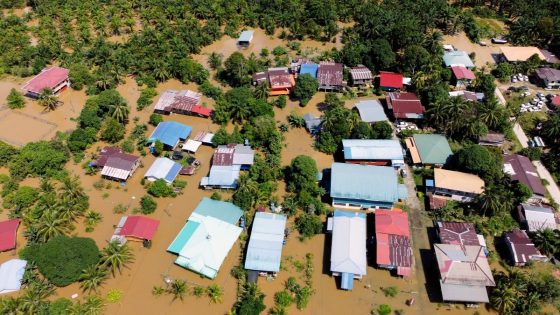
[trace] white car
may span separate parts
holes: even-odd
[[[514,76],[511,81],[513,83],[517,83],[518,81],[516,77]]]
[[[528,82],[529,81],[529,77],[526,75],[524,75],[523,78],[524,81]]]

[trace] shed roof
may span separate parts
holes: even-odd
[[[543,185],[535,167],[527,157],[521,155],[515,154],[509,155],[504,155],[504,172],[511,175],[512,179],[520,182],[528,186],[533,192],[535,194],[542,196],[544,196],[546,191]]]
[[[467,245],[476,246],[481,245],[477,236],[474,225],[472,223],[460,222],[445,222],[439,221],[436,225],[441,243],[446,244]]]
[[[212,165],[210,169],[209,176],[202,179],[201,186],[219,186],[235,188],[237,184],[237,179],[239,178],[240,170],[240,165]]]
[[[139,159],[139,157],[129,154],[118,152],[116,152],[107,157],[106,161],[104,166],[127,171],[131,171],[135,166]]]
[[[539,256],[541,255],[533,243],[528,236],[525,231],[519,230],[515,230],[510,232],[505,233],[505,238],[510,247],[513,257],[515,263],[526,263],[531,260],[532,256]]]
[[[43,69],[40,73],[26,83],[22,88],[24,90],[31,93],[40,94],[45,89],[54,89],[61,83],[68,79],[69,74],[69,70],[64,68],[54,66],[56,67],[47,68]]]
[[[388,72],[383,71],[381,72],[380,73],[380,87],[385,88],[402,89],[403,87],[403,75],[398,73]]]
[[[115,147],[105,146],[99,153],[98,159],[94,162],[95,166],[100,167],[104,167],[109,157],[115,154],[119,153],[123,153],[122,149]]]
[[[335,210],[333,217],[332,244],[330,264],[331,272],[350,273],[357,275],[366,275],[367,270],[366,247],[366,217],[365,213],[359,212],[354,212]]]
[[[342,141],[344,156],[345,160],[404,160],[403,150],[398,140],[373,140],[351,139],[344,139]]]
[[[421,102],[418,98],[414,93],[406,92],[392,92],[388,93],[387,92],[386,101],[389,109],[391,109],[395,118],[400,119],[422,119],[425,112],[425,108],[423,106]]]
[[[332,174],[330,190],[331,197],[336,198],[355,199],[362,200],[388,202],[392,203],[399,200],[399,186],[396,173],[393,167],[379,166],[359,165],[355,164],[333,163],[331,172]]]
[[[299,75],[308,74],[312,76],[313,78],[317,78],[317,74],[319,66],[318,64],[312,63],[305,63],[300,66],[300,70]]]
[[[214,138],[214,133],[206,132],[199,132],[194,138],[195,141],[197,141],[201,142],[205,144],[212,144],[213,136]]]
[[[451,284],[441,283],[440,280],[441,294],[442,292],[443,301],[464,302],[468,302],[485,303],[489,302],[488,294],[486,286],[467,285]]]
[[[434,177],[435,187],[457,191],[468,193],[481,194],[484,190],[485,184],[483,180],[476,175],[467,173],[436,168],[434,171]]]
[[[415,149],[418,153],[422,164],[445,164],[452,155],[453,154],[450,147],[448,142],[445,136],[436,134],[414,134],[412,138],[414,140],[412,144],[414,146],[413,148],[409,147],[409,149]]]
[[[500,48],[503,55],[506,60],[510,62],[526,61],[532,56],[536,54],[541,60],[545,60],[546,58],[538,48],[530,46],[526,47],[514,46],[504,46]]]
[[[460,91],[450,91],[449,94],[450,97],[462,97],[464,100],[469,101],[479,101],[483,99],[483,93],[479,93],[474,92],[470,91],[458,90]],[[482,94],[482,98],[478,95]]]
[[[441,283],[446,284],[484,286],[495,286],[495,282],[486,256],[482,246],[459,245],[453,244],[434,244],[434,248],[441,277]]]
[[[242,31],[238,39],[238,42],[251,42],[253,38],[254,32],[253,30],[244,30],[246,31]]]
[[[444,53],[443,59],[446,66],[449,67],[456,65],[461,65],[468,68],[474,68],[475,66],[468,54],[464,51],[450,51]]]
[[[119,233],[119,235],[133,237],[146,240],[152,240],[159,225],[159,221],[154,219],[149,218],[144,216],[127,216],[126,220]]]
[[[17,232],[19,225],[21,221],[20,219],[13,219],[9,220],[0,222],[0,252],[10,250],[15,248],[16,246]]]
[[[548,81],[560,81],[560,71],[559,69],[551,68],[539,68],[535,70],[535,73],[540,79]]]
[[[366,67],[362,65],[359,65],[359,66],[351,68],[349,72],[350,77],[354,80],[372,80],[373,76],[371,70],[370,70]]]
[[[321,62],[318,69],[317,76],[320,85],[327,86],[342,86],[343,82],[343,65],[338,63],[331,63]]]
[[[166,121],[158,124],[156,128],[148,139],[148,143],[151,143],[157,140],[168,146],[173,147],[182,139],[187,139],[191,132],[192,127],[173,121]]]
[[[269,68],[267,72],[268,74],[268,80],[271,88],[275,89],[280,88],[292,88],[295,84],[295,80],[293,76],[287,67],[282,67],[280,68]]]
[[[190,139],[188,139],[182,146],[182,150],[194,153],[196,153],[199,148],[202,144],[202,142]]]
[[[463,79],[470,80],[474,80],[476,77],[474,73],[469,69],[464,66],[460,65],[456,65],[458,66],[451,66],[451,69],[454,75],[457,80],[465,80]]]
[[[224,221],[234,225],[236,225],[243,214],[243,211],[232,203],[210,199],[211,198],[204,197],[194,210],[198,215],[214,217],[222,221]]]
[[[250,239],[248,245],[245,263],[245,269],[270,272],[278,272],[280,268],[281,257],[286,223],[287,219],[285,215],[262,212],[257,212],[254,217]]]
[[[175,179],[179,173],[182,167],[179,163],[173,161],[167,158],[159,157],[154,162],[145,174],[145,177],[149,179],[163,179],[168,183],[172,183]]]
[[[3,294],[17,291],[21,288],[21,284],[25,271],[27,261],[18,259],[12,259],[7,261],[0,265],[0,294]]]
[[[554,64],[560,63],[560,61],[556,55],[549,51],[548,50],[540,49],[541,52],[545,58],[545,61],[549,63]]]
[[[236,165],[252,165],[254,162],[254,156],[255,154],[253,148],[252,150],[250,146],[248,146],[241,144],[236,144],[235,146],[234,144],[233,164]]]
[[[378,100],[367,100],[358,102],[355,106],[359,113],[361,118],[363,122],[372,123],[382,121],[387,121],[388,119],[385,113],[381,104]]]
[[[548,228],[551,229],[556,229],[558,226],[555,215],[554,211],[552,208],[531,204],[525,203],[521,205],[524,211],[524,215],[527,222],[529,231],[534,232]]]

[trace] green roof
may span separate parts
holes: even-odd
[[[238,207],[231,203],[222,201],[215,200],[205,197],[204,197],[194,210],[194,212],[203,216],[210,216],[218,219],[222,221],[227,222],[233,225],[237,225],[240,218],[243,214],[243,211]]]
[[[414,134],[413,138],[419,154],[422,164],[445,164],[450,156],[453,154],[450,147],[448,142],[445,136],[436,134]]]
[[[170,245],[167,250],[172,253],[178,254],[194,233],[200,224],[199,222],[192,221],[188,221]]]

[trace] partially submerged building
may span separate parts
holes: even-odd
[[[443,59],[446,67],[451,68],[449,67],[456,66],[462,66],[466,68],[471,69],[475,67],[475,66],[468,54],[464,51],[460,51],[454,50],[456,51],[448,51],[444,53]]]
[[[414,134],[413,136],[405,139],[405,143],[411,158],[413,164],[420,165],[424,165],[440,167],[444,165],[453,154],[445,136],[434,134]]]
[[[359,164],[386,166],[391,166],[398,168],[404,166],[404,152],[398,140],[373,140],[351,139],[344,139],[342,141],[344,157],[346,163]]]
[[[460,65],[453,65],[455,66],[451,66],[451,68],[455,81],[455,85],[458,87],[465,87],[470,85],[474,81],[476,77],[474,73],[469,69],[464,66]]]
[[[402,90],[403,86],[403,80],[404,78],[402,74],[382,71],[379,76],[380,80],[380,86],[381,90],[393,92],[394,91],[398,91]]]
[[[434,180],[426,180],[426,190],[437,196],[447,198],[445,199],[461,202],[469,202],[473,201],[475,197],[483,193],[485,185],[484,181],[476,175],[437,168],[434,171]]]
[[[366,231],[366,213],[343,211],[335,209],[330,225],[330,232],[332,232],[332,242],[330,262],[330,270],[333,276],[341,276],[341,288],[345,290],[353,290],[353,279],[360,279],[367,274]]]
[[[319,84],[319,90],[338,92],[342,90],[344,86],[343,77],[343,65],[339,63],[329,62],[324,61],[320,63],[317,73],[317,77]]]
[[[265,212],[257,212],[254,217],[245,260],[245,269],[268,273],[276,273],[280,271],[280,267],[282,255],[282,250],[284,242],[287,217],[285,215]]]
[[[371,70],[370,70],[366,67],[363,65],[358,65],[358,66],[350,68],[349,73],[349,75],[352,86],[362,87],[366,87],[371,85],[373,80],[373,76]]]
[[[418,97],[414,93],[408,92],[403,92],[399,93],[391,92],[387,94],[386,99],[387,106],[389,110],[393,113],[393,117],[397,120],[420,120],[424,118],[425,109]]]
[[[547,261],[548,257],[540,253],[528,236],[525,231],[521,230],[516,230],[504,233],[504,239],[508,249],[510,257],[510,260],[514,266],[525,266],[528,262],[533,261]]]
[[[525,184],[533,193],[530,199],[533,201],[537,201],[541,200],[545,197],[546,191],[544,185],[543,185],[535,167],[532,163],[530,159],[524,156],[516,154],[506,154],[504,157],[503,169],[505,173],[511,176],[512,180]]]
[[[332,199],[332,206],[356,209],[367,209],[392,208],[394,203],[407,198],[407,190],[405,185],[399,184],[396,172],[394,168],[385,166],[377,166],[337,163],[333,163],[331,169],[331,176],[330,195]]]
[[[555,214],[554,209],[548,206],[539,204],[523,203],[517,207],[518,212],[518,216],[521,224],[524,228],[530,232],[537,232],[546,229],[551,229],[553,230],[558,228],[558,220]]]
[[[26,95],[34,98],[38,98],[45,89],[50,89],[54,94],[58,94],[69,86],[70,86],[69,74],[69,70],[65,68],[54,66],[55,67],[46,68],[26,83],[24,85],[22,88],[25,92]]]
[[[248,48],[251,43],[253,39],[254,33],[254,31],[252,30],[244,30],[246,31],[242,31],[237,41],[237,45],[242,48]]]
[[[364,100],[366,101],[361,101],[356,104],[355,107],[357,109],[361,119],[365,122],[369,123],[373,123],[381,121],[388,121],[387,115],[385,113],[382,104],[377,100]]]
[[[161,96],[155,106],[154,110],[156,113],[167,114],[175,113],[198,116],[206,118],[210,117],[212,113],[211,109],[201,106],[201,94],[190,90],[166,90]]]
[[[376,210],[375,216],[376,260],[378,267],[395,270],[397,275],[406,277],[412,275],[412,265],[413,257],[408,216],[408,214],[399,209],[391,210]]]
[[[179,163],[175,162],[168,158],[162,157],[158,157],[153,163],[147,171],[143,177],[150,181],[155,181],[159,179],[163,179],[166,183],[171,184],[175,179],[181,170],[183,166]]]
[[[0,222],[0,252],[11,250],[16,248],[17,235],[17,231],[21,222],[21,219],[11,219],[4,221]]]
[[[153,238],[158,227],[160,222],[157,220],[153,219],[143,216],[125,216],[122,226],[119,230],[118,235],[125,237],[130,240],[139,241],[151,241]]]
[[[191,215],[185,225],[167,249],[169,252],[179,255],[174,263],[211,279],[215,278],[224,260],[242,232],[242,228],[238,227],[238,222],[244,212],[232,203],[203,198]]]
[[[192,130],[192,127],[173,121],[166,121],[158,124],[158,125],[147,140],[146,139],[147,144],[152,145],[157,141],[161,141],[166,149],[174,149],[178,145],[180,141],[186,140],[189,136]]]
[[[312,114],[308,113],[303,116],[305,122],[305,126],[308,132],[312,134],[312,135],[316,135],[319,131],[321,126],[322,121],[321,118],[313,116]]]
[[[208,177],[203,177],[200,183],[201,186],[208,189],[214,188],[233,189],[237,188],[237,182],[241,170],[248,170],[254,162],[254,151],[251,147],[240,144],[219,145],[213,154],[212,163]]]
[[[125,153],[119,148],[113,147],[104,147],[100,152],[97,160],[91,163],[94,167],[101,168],[101,174],[103,178],[119,181],[125,181],[130,177],[131,177],[140,164],[140,157]]]
[[[22,280],[25,273],[27,261],[18,259],[12,259],[5,262],[0,265],[0,294],[4,294],[19,291],[22,285]]]

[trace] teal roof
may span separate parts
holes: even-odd
[[[373,201],[378,201],[392,203],[398,201],[399,197],[399,188],[396,170],[392,167],[337,163],[333,163],[331,171],[331,181],[330,194],[332,198],[338,198]]]
[[[240,218],[243,214],[243,211],[238,207],[231,203],[211,199],[206,197],[205,196],[195,209],[194,212],[201,215],[206,216],[211,216],[225,222],[227,222],[233,225],[237,225]]]
[[[414,134],[413,138],[419,154],[422,164],[445,164],[452,155],[453,154],[450,147],[448,142],[445,136],[436,134]]]
[[[193,221],[188,221],[178,234],[170,245],[167,250],[168,251],[175,254],[178,254],[194,233],[200,224],[200,223]]]

